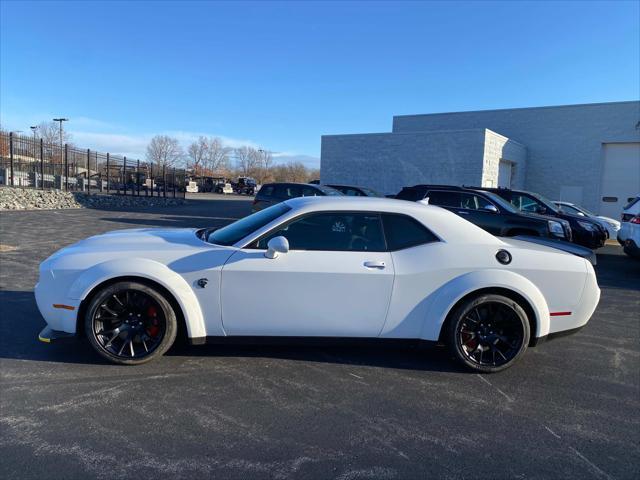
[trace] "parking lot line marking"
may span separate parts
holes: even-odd
[[[580,453],[578,450],[573,447],[570,446],[569,449],[573,452],[581,459],[586,463],[597,473],[601,476],[607,479],[612,479],[612,477],[605,472],[596,465],[594,464]]]
[[[354,377],[359,379],[363,379],[363,377],[357,375],[352,373],[347,373],[350,375]]]
[[[481,375],[480,374],[476,374],[476,376],[490,386],[495,389],[502,395],[510,402],[514,402],[514,399],[508,395],[500,389],[491,383]]]
[[[545,424],[544,428],[548,431],[555,437],[559,439],[561,439],[562,438],[558,435],[548,427]]]

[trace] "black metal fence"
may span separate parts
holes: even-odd
[[[82,149],[69,145],[46,143],[41,139],[9,133],[0,132],[0,184],[23,188],[56,189],[79,192],[90,194],[101,192],[115,194],[141,196],[184,197],[186,177],[184,170],[156,165],[150,163],[86,149]]]

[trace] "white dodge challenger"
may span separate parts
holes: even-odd
[[[47,325],[39,339],[48,343],[74,336],[86,336],[95,350],[106,359],[119,364],[141,364],[165,353],[181,328],[192,344],[267,337],[285,340],[353,338],[400,339],[445,343],[461,363],[479,372],[497,372],[514,364],[528,347],[557,334],[570,332],[585,326],[598,304],[600,292],[591,262],[574,246],[557,242],[544,245],[545,240],[497,238],[447,210],[418,203],[379,198],[303,197],[277,204],[219,229],[126,229],[92,237],[58,251],[42,263],[34,296]]]

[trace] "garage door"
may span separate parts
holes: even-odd
[[[599,214],[616,219],[620,218],[623,207],[628,203],[630,197],[635,197],[640,191],[640,143],[623,143],[615,144],[604,144],[604,154]]]
[[[499,164],[498,181],[498,187],[511,188],[512,168],[513,164],[510,161],[500,160]]]

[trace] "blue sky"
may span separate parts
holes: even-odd
[[[248,143],[280,153],[282,159],[298,156],[313,165],[319,156],[321,134],[390,131],[393,114],[402,114],[630,100],[640,97],[640,11],[638,2],[323,2],[256,2],[15,2],[2,0],[0,8],[0,120],[4,129],[28,131],[29,125],[61,115],[67,116],[76,145],[142,157],[147,140],[156,133],[169,133],[186,142],[200,134],[221,136],[232,146]]]

